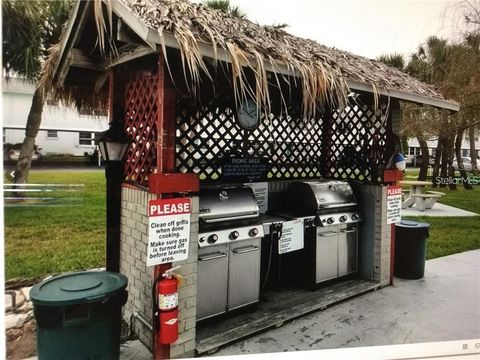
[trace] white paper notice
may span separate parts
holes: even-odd
[[[402,198],[401,187],[397,186],[387,186],[387,224],[392,224],[397,223],[401,221],[401,214]]]
[[[304,248],[304,231],[303,220],[299,219],[294,219],[296,220],[288,221],[283,223],[282,235],[279,241],[279,246],[278,248],[279,254],[283,254]]]
[[[151,266],[156,265],[184,260],[188,258],[188,254],[190,234],[190,223],[191,203],[190,198],[172,198],[172,199],[150,200],[148,211],[149,219],[149,237],[147,249],[147,266]]]
[[[253,191],[259,207],[260,213],[265,214],[268,210],[268,183],[266,182],[259,182],[255,183],[247,183],[243,185],[250,187]]]

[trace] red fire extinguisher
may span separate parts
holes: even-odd
[[[170,344],[174,342],[178,339],[178,286],[179,282],[176,274],[173,273],[178,267],[166,271],[158,278],[156,280],[153,287],[154,292],[155,326],[157,343],[162,344]]]

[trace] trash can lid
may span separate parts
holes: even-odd
[[[400,221],[402,222],[394,224],[397,226],[407,228],[429,228],[431,224],[425,223],[409,220],[402,220]]]
[[[31,299],[34,304],[39,305],[59,306],[86,303],[91,303],[101,301],[121,291],[126,287],[128,280],[124,275],[117,273],[102,271],[84,271],[64,274],[50,278],[32,287],[30,294]]]

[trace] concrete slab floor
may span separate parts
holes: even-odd
[[[276,352],[342,348],[471,339],[480,339],[480,249],[431,260],[426,262],[425,278],[417,280],[404,280],[396,278],[393,286],[360,296],[289,323],[280,328],[270,330],[240,342],[222,348],[212,356],[271,353]],[[120,351],[120,360],[152,360],[152,354],[139,340],[122,343]]]
[[[480,338],[480,249],[450,256],[427,261],[425,278],[417,280],[404,280],[396,278],[394,285],[347,301],[287,324],[283,327],[266,332],[223,348],[213,355],[255,354],[275,352],[383,345],[430,342]]]
[[[152,360],[152,354],[145,345],[138,340],[132,340],[134,341],[129,341],[125,343],[121,344],[120,351],[120,355],[119,360]]]
[[[152,360],[153,356],[146,346],[138,340],[131,340],[133,341],[128,341],[120,345],[120,353],[119,360]],[[22,360],[38,360],[37,356],[33,357]]]
[[[443,217],[465,217],[478,216],[479,214],[443,204],[437,202],[431,209],[426,209],[425,211],[421,211],[417,210],[415,205],[406,209],[402,209],[402,216],[420,216]]]

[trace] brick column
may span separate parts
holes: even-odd
[[[189,259],[173,263],[171,267],[181,266],[178,273],[184,277],[184,286],[179,289],[179,338],[175,343],[171,345],[170,352],[170,358],[195,357],[196,319],[196,304],[197,282],[198,243],[198,221],[199,201],[198,197],[192,197],[192,209],[190,235],[189,252]]]
[[[356,193],[359,204],[359,210],[362,216],[362,221],[360,225],[359,242],[359,272],[363,279],[376,281],[383,286],[390,284],[390,275],[391,227],[386,222],[386,186],[376,185],[352,184]]]
[[[391,245],[391,225],[387,225],[387,212],[386,208],[387,190],[387,186],[375,186],[375,193],[376,204],[375,211],[375,236],[374,259],[374,281],[378,282],[382,285],[386,285],[390,284],[390,265],[391,257],[390,259]]]
[[[156,199],[156,195],[144,190],[126,185],[122,188],[121,214],[120,257],[120,273],[124,274],[129,279],[128,288],[129,296],[126,304],[123,308],[123,318],[131,326],[134,334],[152,351],[152,333],[143,323],[132,315],[137,313],[151,324],[152,320],[152,299],[153,267],[146,267],[148,235],[148,225],[147,206],[149,200]],[[172,266],[181,266],[179,273],[186,279],[183,287],[179,289],[179,339],[171,345],[170,358],[194,357],[195,344],[196,294],[197,253],[198,243],[198,197],[192,197],[191,233],[190,237],[189,256],[187,260],[172,264]]]
[[[150,330],[138,320],[132,318],[133,314],[137,313],[143,317],[151,324],[152,318],[152,306],[151,289],[153,282],[153,268],[146,266],[148,234],[148,228],[147,205],[149,200],[157,198],[154,195],[142,190],[128,187],[122,187],[121,215],[120,254],[120,273],[128,277],[128,300],[123,309],[123,319],[132,327],[136,335],[150,350],[152,347]]]

